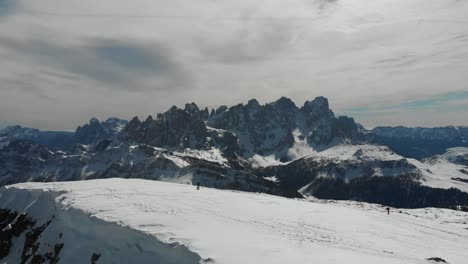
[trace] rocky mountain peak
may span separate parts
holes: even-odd
[[[246,106],[250,108],[256,108],[260,107],[260,106],[259,102],[255,99],[250,99],[247,104]]]
[[[274,107],[280,110],[281,111],[293,111],[297,110],[297,106],[295,104],[292,100],[284,96],[272,103],[270,104]]]
[[[135,116],[135,118],[134,116],[128,124],[127,127],[131,127],[138,126],[142,123],[141,122],[138,117],[139,116]]]
[[[99,124],[100,122],[98,118],[94,117],[92,117],[89,122],[89,124]]]
[[[303,108],[302,106],[302,111],[309,117],[315,119],[319,117],[334,117],[333,113],[329,107],[328,99],[324,97],[320,96],[316,98],[312,101],[307,101],[305,102]]]
[[[199,112],[200,110],[198,106],[193,102],[191,103],[189,103],[185,104],[185,106],[184,110],[188,112],[189,113],[194,114]]]
[[[225,111],[228,110],[228,107],[224,105],[220,106],[216,109],[215,113],[216,111],[216,114],[220,114]]]
[[[121,138],[123,140],[129,140],[138,143],[142,143],[158,147],[182,148],[202,148],[206,147],[207,129],[201,117],[198,107],[194,104],[187,104],[183,110],[174,106],[164,113],[158,115],[157,119],[148,118],[142,123],[137,120],[133,120],[127,125]]]
[[[145,123],[150,123],[154,121],[153,117],[151,116],[153,115],[149,115],[145,121]]]
[[[127,121],[116,118],[110,118],[105,121],[101,122],[96,118],[93,117],[89,122],[89,123],[82,126],[78,126],[75,132],[74,137],[77,142],[83,144],[95,144],[101,140],[114,138],[127,124]]]

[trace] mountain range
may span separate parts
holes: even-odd
[[[289,197],[313,196],[326,199],[354,200],[379,203],[392,206],[412,208],[429,206],[462,209],[468,205],[468,127],[423,128],[381,127],[368,130],[349,117],[335,115],[325,97],[318,97],[299,106],[285,96],[276,101],[262,105],[255,99],[231,107],[223,106],[213,109],[201,109],[194,103],[188,103],[182,109],[174,106],[167,111],[141,120],[136,116],[129,121],[113,118],[101,122],[94,117],[88,124],[78,127],[75,132],[50,132],[16,126],[0,130],[0,185],[31,181],[67,181],[103,178],[139,178],[205,186],[216,188],[260,192]]]

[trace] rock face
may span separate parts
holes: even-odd
[[[129,125],[124,129],[120,139],[151,145],[157,147],[179,148],[183,149],[188,148],[204,148],[208,147],[207,143],[208,131],[200,115],[201,114],[195,104],[185,108],[191,112],[174,107],[162,114],[154,121],[150,115],[143,123],[136,117],[130,121]]]
[[[431,128],[411,128],[398,126],[400,127],[376,127],[371,132],[369,140],[381,144],[388,145],[396,152],[404,156],[420,159],[429,157],[438,154],[443,154],[448,148],[459,147],[468,147],[468,127],[452,127],[454,126]]]
[[[117,135],[128,123],[126,120],[122,120],[117,118],[110,118],[105,121],[101,122],[97,118],[92,118],[89,123],[78,127],[75,132],[74,137],[75,141],[80,144],[95,144],[102,140],[111,139]]]
[[[239,104],[228,109],[218,109],[214,115],[210,116],[207,124],[215,128],[233,131],[239,138],[241,147],[248,152],[263,155],[267,155],[287,149],[292,147],[296,141],[304,141],[312,147],[318,147],[331,144],[334,140],[338,142],[351,142],[359,140],[359,134],[360,126],[356,124],[352,118],[342,117],[337,118],[330,109],[326,98],[322,97],[318,97],[312,101],[305,102],[304,106],[299,108],[288,98],[283,97],[272,103],[261,105],[254,99],[250,100],[246,105]],[[284,154],[280,159],[287,160],[291,158]]]
[[[143,123],[136,117],[132,119],[119,136],[119,140],[126,142],[131,142],[150,145],[156,147],[178,150],[191,149],[197,149],[206,150],[215,147],[219,149],[227,156],[233,156],[237,153],[241,152],[238,142],[238,138],[231,132],[224,130],[210,128],[205,125],[205,121],[208,117],[208,109],[201,110],[193,103],[185,105],[185,109],[181,109],[174,106],[166,112],[158,115],[155,120],[150,115]]]
[[[26,237],[24,245],[21,251],[21,263],[25,263],[29,260],[33,263],[45,263],[46,259],[50,263],[58,263],[58,255],[63,245],[57,245],[57,249],[54,255],[50,254],[48,256],[36,254],[37,248],[38,250],[37,240],[46,226],[35,227],[36,222],[24,213],[11,212],[10,210],[0,209],[0,229],[2,233],[0,237],[0,259],[3,259],[12,254],[12,249],[15,239],[23,235]]]

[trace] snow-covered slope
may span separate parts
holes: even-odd
[[[437,155],[427,159],[420,161],[413,159],[409,159],[411,163],[418,167],[423,175],[423,184],[429,186],[439,188],[456,188],[463,191],[468,192],[468,149],[468,148],[452,148],[442,155]]]
[[[432,263],[428,258],[439,257],[453,264],[466,264],[468,238],[467,213],[441,209],[393,210],[389,216],[381,206],[363,203],[311,201],[288,199],[274,196],[203,188],[197,191],[193,186],[141,180],[108,179],[67,183],[24,183],[0,189],[0,208],[25,213],[30,217],[37,220],[37,225],[51,221],[36,241],[37,249],[36,254],[45,255],[50,249],[50,245],[63,245],[58,255],[60,263],[89,263],[93,254],[99,255],[98,263],[318,263],[324,264],[331,263],[392,263]],[[12,249],[2,263],[17,263],[24,240],[24,233],[12,239]]]
[[[294,184],[294,188],[302,188],[311,181],[320,178],[339,179],[348,182],[356,178],[362,177],[385,176],[390,176],[415,175],[416,180],[420,174],[419,170],[407,160],[403,157],[394,153],[388,147],[364,144],[356,145],[342,144],[320,152],[316,152],[290,163],[264,169],[264,176],[278,176],[285,181],[290,181],[297,177],[298,182]]]
[[[453,148],[447,149],[447,151],[441,156],[445,159],[453,163],[468,166],[468,148],[466,147],[455,147],[457,148]]]

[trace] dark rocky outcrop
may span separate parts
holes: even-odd
[[[448,263],[447,261],[439,257],[430,257],[432,258],[427,258],[427,260],[439,263]]]
[[[44,231],[52,221],[52,219],[43,225],[37,226],[36,220],[34,220],[25,213],[12,212],[11,210],[4,209],[0,209],[0,261],[10,255],[13,244],[13,240],[21,236],[24,236],[24,241],[20,255],[21,260],[20,264],[28,263],[35,264],[43,264],[47,263],[52,264],[58,264],[60,259],[59,256],[64,244],[59,242],[52,247],[49,244],[50,251],[41,254],[37,253],[40,246],[39,238]]]
[[[32,219],[28,218],[26,214],[19,214],[16,212],[12,212],[9,210],[4,209],[0,209],[0,260],[8,256],[10,253],[11,248],[13,244],[12,243],[13,238],[17,238],[27,230],[29,230],[35,224]]]
[[[450,178],[453,180],[462,182],[467,183],[468,183],[468,179],[458,178]]]
[[[97,253],[93,253],[91,257],[91,264],[96,264],[99,259],[101,256],[101,255]]]

